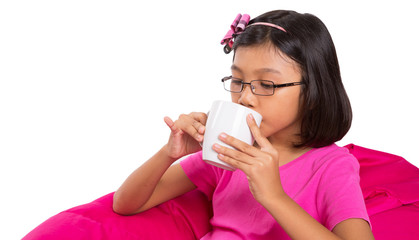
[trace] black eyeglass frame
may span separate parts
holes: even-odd
[[[244,85],[249,85],[253,94],[261,96],[270,96],[274,94],[276,88],[280,88],[287,87],[302,85],[305,83],[301,82],[295,82],[280,84],[274,84],[274,82],[269,80],[253,80],[247,83],[240,79],[232,77],[233,76],[228,76],[221,79],[221,80],[223,83],[224,89],[229,92],[236,93],[240,93],[243,91],[244,87]],[[272,83],[272,85],[273,89],[272,94],[267,95],[265,94],[259,94],[255,93],[253,82],[268,82]],[[227,90],[225,86],[225,81],[229,81],[227,80],[237,80],[241,82],[241,87],[240,91],[235,91]]]

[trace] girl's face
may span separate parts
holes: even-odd
[[[260,128],[262,133],[265,137],[269,138],[272,144],[275,142],[288,144],[297,141],[296,134],[300,133],[299,105],[301,86],[296,86],[280,88],[275,89],[274,95],[270,96],[264,96],[254,95],[248,85],[246,85],[241,93],[231,93],[232,101],[250,108],[260,113],[263,118]],[[301,75],[299,65],[271,45],[259,45],[247,47],[239,47],[236,49],[232,67],[231,68],[233,77],[238,78],[245,82],[249,82],[253,80],[268,80],[272,81],[276,84],[281,84],[301,81]]]

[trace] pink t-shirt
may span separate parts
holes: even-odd
[[[279,168],[282,184],[286,193],[314,218],[330,230],[341,221],[351,218],[362,218],[369,222],[369,220],[359,182],[359,162],[345,149],[334,144],[323,148],[314,148],[298,158]],[[211,220],[212,230],[201,239],[290,239],[286,233],[270,214],[253,197],[249,189],[247,178],[241,170],[229,171],[209,165],[202,160],[202,152],[198,152],[183,160],[180,164],[189,178],[213,203],[214,216]]]

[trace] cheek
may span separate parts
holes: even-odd
[[[235,103],[238,103],[240,95],[241,94],[235,94],[231,93],[231,101]]]
[[[262,135],[262,136],[267,137],[269,137],[270,136],[272,131],[270,130],[271,128],[267,122],[264,121],[266,120],[263,120],[260,126],[260,131]]]
[[[288,116],[287,114],[281,106],[273,106],[273,107],[262,113],[263,119],[260,127],[261,131],[265,136],[269,136],[288,121]]]
[[[231,100],[232,102],[237,103],[237,101],[233,94],[231,94]]]
[[[292,94],[287,96],[283,96],[275,101],[265,103],[263,109],[262,113],[263,119],[261,126],[261,131],[266,137],[273,133],[288,126],[298,122],[299,114],[299,94]]]

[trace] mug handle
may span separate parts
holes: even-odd
[[[202,148],[203,147],[203,143],[204,139],[201,143],[200,141],[199,144]],[[207,120],[210,112],[211,111],[208,111],[207,114]]]

